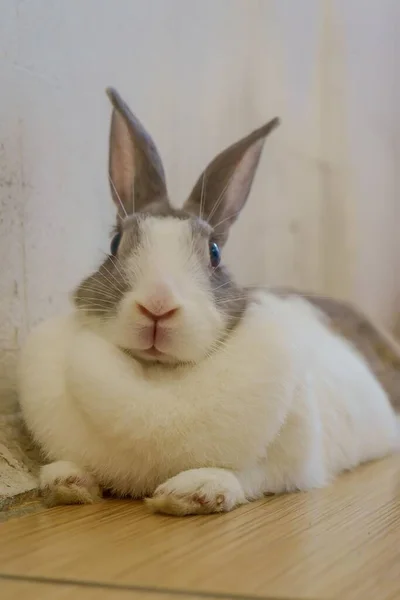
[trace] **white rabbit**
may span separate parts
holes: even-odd
[[[138,498],[146,497],[151,510],[180,515],[226,511],[267,494],[325,486],[341,471],[393,452],[400,442],[397,417],[384,391],[360,355],[346,341],[332,332],[316,309],[300,297],[279,298],[266,292],[239,288],[222,265],[220,253],[231,226],[246,201],[267,134],[278,124],[277,118],[216,156],[197,182],[182,211],[169,205],[162,163],[154,143],[115,90],[107,90],[113,105],[109,171],[113,198],[118,209],[117,227],[109,258],[75,290],[73,313],[41,324],[29,337],[20,361],[20,401],[26,423],[50,463],[41,469],[40,488],[47,504],[90,503],[101,497],[103,489]]]

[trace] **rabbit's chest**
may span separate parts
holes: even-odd
[[[202,414],[194,412],[188,404],[175,397],[175,406],[161,407],[154,411],[146,403],[146,399],[132,397],[130,406],[120,407],[113,413],[98,406],[96,410],[86,412],[89,398],[85,396],[85,410],[81,422],[84,441],[76,446],[77,457],[81,463],[83,451],[85,464],[97,477],[105,487],[113,488],[119,492],[139,497],[151,494],[160,483],[184,470],[208,466],[218,466],[239,470],[256,455],[263,451],[262,421],[258,420],[254,435],[250,435],[244,414],[238,414],[234,406],[222,416],[218,402],[214,411],[211,405]]]
[[[71,398],[67,405],[74,405],[82,436],[76,450],[89,468],[96,473],[103,484],[139,496],[153,491],[156,485],[183,470],[206,466],[242,470],[266,454],[266,431],[276,412],[290,395],[294,384],[286,365],[286,348],[275,344],[271,346],[265,333],[258,334],[259,326],[256,320],[236,331],[230,340],[229,348],[204,361],[195,368],[176,370],[168,376],[156,372],[154,377],[148,377],[141,366],[104,341],[88,332],[79,333],[69,350],[67,360],[66,387]]]
[[[157,440],[150,437],[146,440],[139,439],[132,436],[130,444],[121,445],[120,440],[110,440],[111,449],[107,451],[108,444],[102,446],[103,440],[99,438],[97,448],[91,437],[88,444],[89,451],[85,453],[85,462],[88,469],[93,473],[104,488],[108,488],[122,494],[140,498],[152,494],[159,484],[182,471],[193,468],[204,466],[200,457],[179,452],[179,447],[172,448],[167,446],[163,448]]]
[[[110,369],[96,361],[96,367],[77,354],[74,359],[67,386],[79,416],[80,439],[75,448],[76,457],[95,473],[104,486],[114,488],[119,492],[140,496],[151,493],[157,485],[181,471],[197,467],[216,466],[239,470],[265,451],[265,424],[268,418],[265,401],[265,389],[257,384],[257,390],[242,379],[235,384],[228,375],[216,382],[199,373],[160,382],[146,380],[126,369],[125,363],[120,365],[120,371],[116,374],[117,365]]]

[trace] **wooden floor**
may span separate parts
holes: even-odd
[[[329,489],[266,499],[221,516],[176,518],[150,515],[142,504],[129,501],[107,501],[91,507],[70,507],[34,512],[21,517],[14,517],[0,524],[0,596],[1,600],[18,599],[47,600],[75,599],[90,600],[171,600],[177,598],[184,600],[234,598],[301,598],[353,600],[400,600],[400,456],[367,465],[341,477]]]

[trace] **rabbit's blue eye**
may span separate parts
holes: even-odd
[[[117,233],[113,238],[111,242],[110,249],[112,255],[114,255],[116,254],[120,243],[121,237],[121,233]]]
[[[220,250],[218,246],[215,242],[211,242],[209,246],[210,258],[211,263],[212,267],[217,268],[220,263],[221,259],[221,255]]]

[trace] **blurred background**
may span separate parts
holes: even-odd
[[[205,164],[224,147],[278,114],[283,125],[268,139],[250,200],[228,244],[226,258],[240,282],[291,286],[351,300],[389,328],[396,322],[400,293],[399,180],[400,158],[400,1],[391,0],[0,0],[0,254],[0,374],[4,403],[13,385],[16,353],[28,330],[38,321],[67,307],[70,289],[100,260],[109,243],[109,232],[114,219],[106,174],[110,106],[103,89],[110,84],[117,88],[154,137],[164,160],[173,203],[182,203]]]

